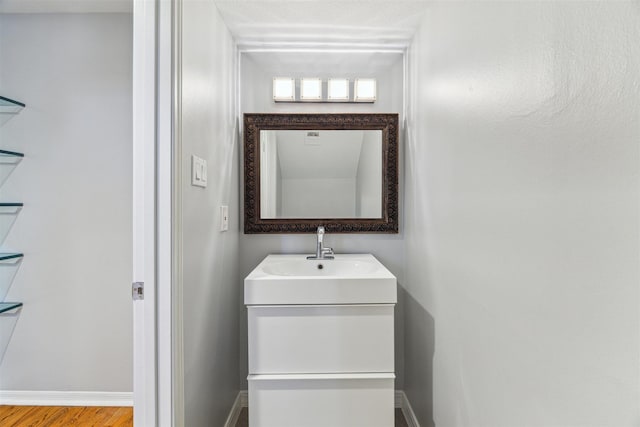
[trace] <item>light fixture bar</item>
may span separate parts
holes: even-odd
[[[377,95],[376,79],[370,78],[360,78],[355,80],[354,85],[354,102],[375,102]]]
[[[324,83],[323,79],[315,77],[304,77],[299,79],[299,86],[295,78],[289,77],[273,77],[273,100],[276,102],[291,102],[295,103],[299,102],[332,103],[338,102],[349,103],[374,103],[377,99],[377,82],[375,78],[356,78],[353,82],[353,98],[351,98],[351,92],[352,82],[347,78],[329,78],[326,82],[326,98],[324,95]],[[298,91],[299,97],[296,96]]]
[[[300,78],[300,99],[303,101],[322,101],[322,80],[319,78]]]
[[[327,86],[328,86],[327,97],[327,101],[349,101],[350,95],[349,79],[343,78],[329,78]]]
[[[273,101],[295,101],[295,79],[290,77],[273,77]]]

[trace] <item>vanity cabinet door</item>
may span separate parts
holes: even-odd
[[[248,306],[249,362],[249,374],[334,373],[369,373],[394,372],[394,336],[393,315],[394,305],[384,305],[256,306]]]
[[[249,375],[250,417],[251,427],[392,427],[394,423],[394,374],[301,374],[299,375]]]

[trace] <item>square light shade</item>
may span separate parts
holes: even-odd
[[[318,78],[301,78],[300,83],[300,99],[303,101],[317,101],[322,100],[322,80]]]
[[[295,101],[295,79],[288,77],[274,77],[273,80],[273,97],[274,101]]]
[[[349,80],[344,78],[330,78],[328,81],[328,94],[327,99],[330,101],[348,101],[350,96],[349,89]]]
[[[359,102],[374,102],[376,99],[376,79],[366,78],[368,79],[356,79],[354,85],[354,101]]]

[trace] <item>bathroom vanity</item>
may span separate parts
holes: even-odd
[[[268,255],[245,279],[245,302],[248,313],[249,412],[250,427],[392,427],[394,423],[394,309],[397,300],[396,279],[373,255],[351,255],[336,255],[332,260],[308,260],[305,255]]]

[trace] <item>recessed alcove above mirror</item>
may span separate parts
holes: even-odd
[[[245,233],[295,233],[314,232],[320,224],[329,232],[355,233],[362,232],[398,233],[398,113],[360,114],[244,114],[245,188]]]

